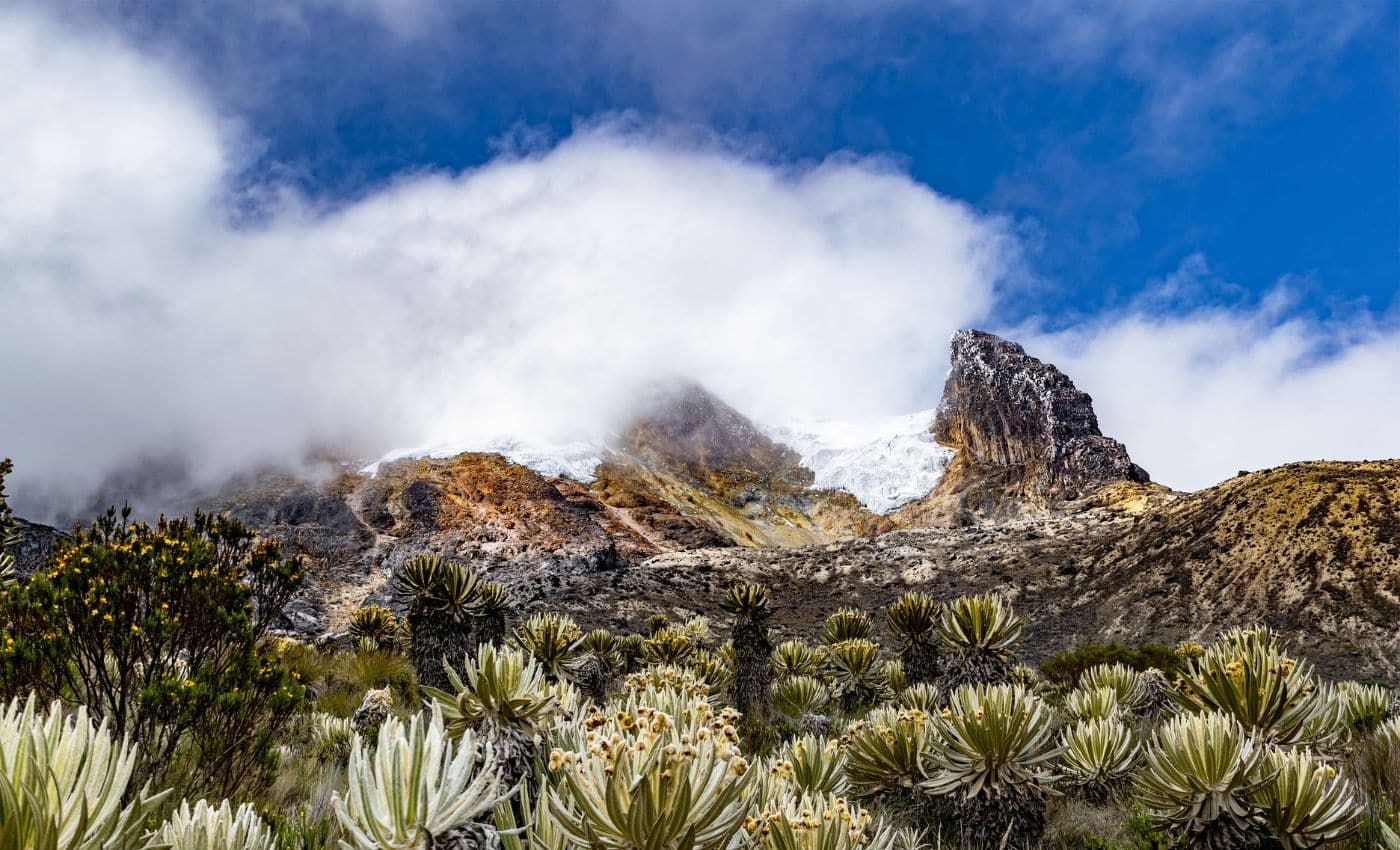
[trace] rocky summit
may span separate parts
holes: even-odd
[[[1150,485],[1150,475],[1130,459],[1124,444],[1101,434],[1090,396],[1082,391],[1059,369],[1028,355],[1020,345],[982,331],[966,330],[955,333],[951,346],[951,367],[931,430],[937,440],[956,452],[940,482],[928,496],[903,511],[902,525],[946,524],[965,525],[990,519],[1002,519],[1061,506],[1093,494],[1112,484]]]
[[[587,481],[541,472],[488,451],[395,460],[312,483],[281,475],[249,476],[200,506],[229,512],[307,559],[309,585],[288,610],[283,627],[304,634],[340,633],[353,610],[368,602],[389,602],[389,580],[407,558],[426,551],[459,558],[508,586],[522,607],[567,610],[588,625],[636,628],[655,612],[716,614],[718,597],[734,580],[754,578],[771,586],[785,622],[816,628],[827,613],[846,604],[877,612],[909,588],[945,597],[968,592],[999,591],[1031,618],[1025,637],[1029,661],[1078,643],[1207,640],[1225,625],[1263,623],[1278,628],[1333,675],[1400,676],[1400,462],[1302,463],[1251,473],[1188,495],[1153,483],[1122,443],[1101,433],[1091,398],[1056,367],[989,333],[969,329],[953,336],[949,376],[928,432],[955,453],[930,493],[884,515],[868,509],[848,492],[817,488],[800,455],[702,387],[686,381],[660,385],[646,393]],[[42,556],[53,531],[31,525],[21,566]]]

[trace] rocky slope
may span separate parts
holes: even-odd
[[[260,476],[230,487],[203,506],[224,511],[283,542],[287,550],[307,558],[310,585],[291,608],[287,626],[306,632],[341,628],[352,610],[368,600],[384,601],[389,578],[404,559],[420,552],[444,553],[491,572],[508,566],[544,577],[609,570],[670,551],[729,546],[801,546],[889,528],[888,521],[865,510],[848,493],[810,488],[813,478],[796,453],[765,436],[750,420],[694,384],[677,384],[658,389],[636,413],[588,484],[563,477],[550,477],[493,453],[465,453],[446,458],[406,459],[379,463],[372,475],[348,470],[319,485],[281,476]]]
[[[1400,461],[1353,463],[1298,463],[1241,476],[1144,514],[1087,566],[1080,579],[1084,591],[1073,610],[1103,634],[1165,634],[1209,632],[1218,623],[1263,622],[1289,633],[1313,655],[1362,671],[1373,665],[1395,674],[1400,666]]]
[[[874,514],[845,492],[813,488],[814,476],[795,452],[695,384],[670,384],[647,396],[588,481],[546,474],[497,454],[476,452],[383,462],[370,475],[349,466],[315,484],[279,475],[252,476],[199,505],[230,512],[307,559],[310,585],[289,610],[285,627],[310,634],[343,630],[351,611],[368,601],[387,602],[389,578],[405,559],[423,551],[461,558],[511,586],[521,610],[558,609],[574,612],[584,623],[636,628],[653,612],[719,614],[714,602],[733,581],[750,577],[772,586],[784,626],[811,633],[839,605],[856,605],[876,613],[909,588],[943,597],[988,589],[1005,594],[1032,620],[1025,634],[1029,661],[1078,643],[1204,640],[1228,625],[1263,622],[1285,631],[1330,674],[1400,678],[1400,462],[1297,464],[1245,475],[1195,494],[1179,494],[1153,483],[1120,443],[1101,434],[1091,399],[1058,369],[1027,354],[1019,345],[979,331],[963,331],[952,339],[951,369],[929,433],[953,455],[930,493],[889,514]],[[20,555],[22,569],[40,560],[54,533],[35,525]]]
[[[629,513],[639,523],[652,528],[665,527],[660,518],[679,514],[690,525],[708,529],[714,543],[754,546],[808,545],[854,534],[870,533],[888,526],[846,493],[813,489],[814,476],[795,451],[769,438],[750,420],[697,385],[684,383],[658,388],[621,435],[612,454],[601,464],[590,490],[606,506]],[[693,538],[679,539],[670,534],[661,544],[664,549],[694,548]]]
[[[995,591],[1006,595],[1031,621],[1024,634],[1026,660],[1038,661],[1072,646],[1115,641],[1129,643],[1207,640],[1229,625],[1264,623],[1281,630],[1327,674],[1339,676],[1400,679],[1400,460],[1380,463],[1302,463],[1256,473],[1138,512],[1099,510],[1027,517],[973,527],[912,529],[799,549],[726,549],[671,553],[605,573],[551,576],[546,582],[513,570],[503,573],[524,604],[573,611],[585,624],[637,628],[655,610],[682,617],[698,612],[726,622],[716,602],[729,583],[744,578],[772,587],[780,625],[812,636],[826,614],[846,604],[868,610],[882,623],[882,609],[906,590],[919,589],[943,598],[971,592]]]

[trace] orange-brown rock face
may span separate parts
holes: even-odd
[[[906,591],[919,590],[946,601],[964,593],[998,592],[1029,619],[1020,646],[1032,665],[1068,648],[1115,641],[1127,644],[1208,641],[1232,626],[1263,624],[1276,629],[1327,676],[1398,679],[1400,665],[1400,461],[1362,463],[1310,462],[1248,474],[1196,493],[1156,498],[1135,512],[1099,509],[1050,513],[967,527],[906,529],[806,548],[741,547],[673,552],[608,573],[566,575],[557,583],[522,582],[516,592],[535,606],[569,611],[586,627],[623,620],[634,630],[659,609],[677,619],[700,614],[722,619],[722,594],[734,580],[759,581],[771,589],[777,628],[815,638],[825,617],[840,607],[854,606],[877,618]]]
[[[1131,461],[1123,444],[1101,434],[1090,396],[1079,390],[1059,369],[1026,354],[1022,346],[981,331],[965,330],[953,335],[951,369],[931,432],[939,442],[956,450],[956,454],[935,490],[926,498],[908,506],[895,516],[902,525],[959,524],[1008,517],[1059,506],[1084,498],[1106,486],[1123,482],[1149,486],[1149,474]]]
[[[600,468],[592,490],[604,504],[626,513],[636,523],[653,531],[659,543],[669,549],[693,548],[706,538],[730,545],[807,545],[878,530],[882,519],[868,512],[850,494],[812,489],[813,473],[803,466],[797,453],[767,437],[747,418],[700,387],[686,382],[657,390],[623,432],[613,454]]]
[[[849,494],[808,489],[813,477],[796,453],[764,436],[748,419],[695,385],[682,385],[655,395],[625,431],[589,485],[566,478],[549,478],[494,453],[466,453],[443,459],[399,460],[380,464],[374,476],[350,472],[315,486],[275,475],[227,492],[217,507],[282,541],[290,551],[307,556],[312,585],[294,607],[288,624],[306,632],[341,627],[350,610],[367,601],[387,601],[388,580],[405,558],[424,551],[453,556],[487,572],[545,577],[608,570],[667,552],[709,547],[808,545],[880,530],[883,519],[870,514]]]
[[[370,599],[385,601],[389,577],[405,558],[424,551],[453,556],[486,571],[518,563],[543,573],[593,571],[615,568],[624,557],[647,557],[661,551],[642,537],[600,523],[600,508],[594,500],[570,500],[556,485],[529,468],[512,463],[497,454],[469,453],[446,459],[405,460],[382,464],[375,477],[351,472],[317,486],[282,477],[265,478],[228,493],[218,508],[282,541],[287,551],[307,557],[310,586],[291,609],[288,626],[307,631],[342,627],[349,612]]]
[[[382,466],[377,477],[361,485],[360,509],[381,510],[380,531],[402,537],[424,535],[453,548],[452,554],[474,561],[497,560],[551,554],[578,561],[579,568],[606,568],[615,562],[614,542],[599,525],[588,506],[569,501],[555,485],[532,470],[492,453],[467,453],[443,460],[427,459],[394,462]]]

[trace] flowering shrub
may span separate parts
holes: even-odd
[[[137,778],[164,778],[226,795],[235,789],[259,786],[275,766],[276,737],[305,702],[304,687],[277,663],[262,637],[302,579],[299,564],[283,557],[277,544],[257,541],[251,529],[231,520],[207,514],[150,524],[129,522],[129,511],[111,512],[58,544],[47,566],[24,585],[13,587],[0,598],[0,612],[9,628],[0,646],[0,686],[7,695],[34,691],[43,699],[72,699],[82,704],[138,747]]]

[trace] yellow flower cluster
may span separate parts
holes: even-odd
[[[726,707],[716,716],[707,700],[699,699],[686,706],[679,718],[652,706],[631,701],[623,707],[606,710],[593,706],[581,724],[584,733],[581,750],[572,751],[556,747],[551,753],[548,766],[552,772],[571,767],[581,774],[600,767],[604,776],[612,776],[620,759],[626,756],[644,759],[654,752],[662,767],[662,778],[672,778],[676,770],[707,754],[727,764],[729,771],[739,777],[748,770],[748,764],[739,754],[738,713]]]
[[[760,811],[745,819],[744,828],[753,839],[761,842],[779,833],[796,841],[782,841],[782,846],[790,846],[795,843],[802,847],[863,846],[870,838],[873,819],[868,810],[849,801],[843,796],[816,794],[810,794],[795,798],[789,798],[771,803]]]

